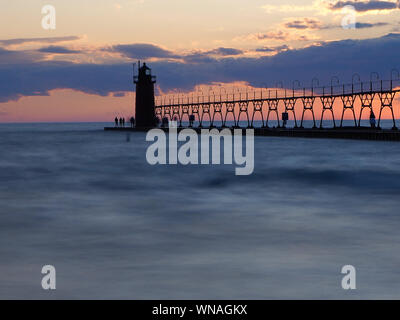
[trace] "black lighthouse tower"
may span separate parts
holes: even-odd
[[[151,128],[156,126],[155,107],[154,88],[154,84],[156,81],[156,77],[151,75],[151,69],[144,63],[142,67],[139,60],[139,71],[138,76],[134,76],[134,82],[136,85],[136,127],[143,128]]]

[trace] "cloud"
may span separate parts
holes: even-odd
[[[372,0],[370,1],[338,1],[334,3],[329,4],[329,8],[332,10],[340,10],[345,7],[348,6],[353,6],[357,12],[363,12],[379,10],[379,11],[384,10],[394,10],[398,8],[398,6],[397,2],[389,1],[380,1]]]
[[[280,30],[278,31],[274,31],[253,33],[246,36],[237,38],[237,40],[239,40],[243,38],[245,38],[249,40],[258,41],[272,40],[279,41],[289,41],[290,37],[290,33]]]
[[[117,93],[123,91],[130,91],[132,88],[132,67],[128,64],[112,64],[108,65],[94,64],[77,64],[68,62],[52,61],[43,61],[34,63],[22,63],[11,65],[0,65],[0,80],[3,84],[0,87],[0,101],[16,100],[22,96],[48,95],[50,90],[57,89],[72,89],[91,94],[106,96],[111,93]]]
[[[353,73],[359,73],[362,78],[368,80],[371,71],[388,72],[386,78],[390,77],[390,69],[400,66],[397,53],[400,49],[400,34],[390,34],[384,37],[361,40],[345,40],[322,43],[302,49],[295,49],[283,51],[273,56],[228,58],[197,64],[188,64],[176,62],[157,62],[152,64],[153,72],[157,77],[158,83],[164,91],[175,88],[190,89],[197,84],[205,83],[222,82],[247,81],[254,86],[260,86],[262,82],[272,85],[281,80],[287,88],[291,88],[293,80],[298,80],[305,86],[310,86],[311,78],[318,77],[321,84],[329,84],[332,76],[338,76],[342,82],[351,82]],[[380,78],[384,79],[386,75],[382,74]]]
[[[261,41],[271,40],[278,41],[306,41],[311,40],[310,36],[305,34],[301,34],[289,32],[281,30],[277,31],[271,31],[263,33],[256,33],[246,36],[246,38],[250,40]]]
[[[112,46],[111,48],[106,49],[106,50],[120,53],[126,57],[134,59],[140,59],[161,58],[179,58],[181,57],[174,54],[174,53],[168,50],[162,48],[156,45],[150,44],[139,43],[137,44],[124,44]]]
[[[33,50],[26,50],[20,51],[12,50],[8,50],[0,47],[0,65],[5,64],[5,65],[22,64],[28,63],[35,62],[42,60],[44,55],[43,54]]]
[[[243,54],[243,51],[238,49],[232,48],[227,48],[221,47],[216,49],[208,51],[205,53],[208,54],[222,56],[233,56]]]
[[[322,29],[322,24],[319,20],[315,19],[303,18],[298,18],[286,22],[276,28],[277,30],[262,32],[254,33],[237,37],[233,40],[240,41],[246,40],[255,41],[282,41],[286,42],[293,41],[306,41],[319,39],[316,35],[311,32],[311,30],[316,29]]]
[[[356,22],[355,24],[355,28],[358,29],[365,29],[377,27],[389,26],[390,24],[391,23],[381,22],[370,23],[366,22]],[[332,29],[342,29],[344,28],[340,25],[336,24],[328,24],[321,27],[321,30]]]
[[[213,57],[204,52],[193,52],[195,53],[191,53],[184,56],[184,61],[187,63],[208,63],[216,61],[216,58]]]
[[[261,7],[265,12],[269,14],[273,14],[277,12],[288,14],[289,13],[304,13],[308,12],[321,15],[325,15],[330,13],[333,11],[341,11],[344,7],[349,6],[353,6],[357,12],[364,13],[374,11],[389,11],[396,10],[398,7],[397,1],[384,0],[382,1],[377,0],[363,1],[352,0],[346,1],[339,0],[339,1],[316,0],[310,5],[265,5]]]
[[[284,25],[284,27],[291,29],[321,29],[322,27],[322,22],[316,19],[306,18],[300,18],[302,19],[297,19],[290,21],[286,22]]]
[[[340,29],[343,27],[338,24],[328,24],[324,25],[320,20],[311,18],[299,18],[287,21],[283,25],[284,28],[289,29],[305,30],[308,29],[313,30],[336,29]],[[385,22],[377,22],[373,23],[363,22],[356,22],[356,28],[361,29],[369,28],[386,26],[391,24]]]
[[[258,57],[229,56],[218,59],[210,59],[195,63],[191,63],[174,60],[155,61],[149,64],[157,78],[157,83],[164,91],[180,88],[186,90],[192,89],[195,85],[218,82],[246,81],[255,87],[264,82],[271,85],[281,80],[287,88],[291,88],[292,80],[297,79],[305,86],[309,86],[312,77],[318,77],[321,84],[329,84],[332,76],[337,76],[344,82],[351,82],[353,73],[359,73],[363,79],[368,80],[371,71],[387,72],[387,79],[392,68],[399,67],[398,52],[400,52],[400,34],[390,34],[379,38],[359,40],[346,40],[327,42],[301,49],[291,49],[279,52],[275,55]],[[21,63],[6,63],[0,64],[0,101],[6,101],[24,96],[41,95],[46,95],[50,90],[67,88],[104,96],[110,94],[118,94],[132,90],[132,69],[130,63],[106,64],[83,64],[55,61],[46,61],[36,62],[28,61]],[[1,49],[0,58],[7,62],[7,55],[14,53]],[[382,73],[380,78],[386,78]]]
[[[389,23],[382,22],[372,23],[368,23],[356,22],[356,23],[355,27],[359,29],[369,28],[385,26],[389,25]]]
[[[235,56],[237,56],[243,54],[244,52],[243,50],[232,48],[231,48],[220,47],[215,49],[206,51],[195,51],[188,54],[183,55],[182,58],[185,62],[192,63],[201,63],[212,62],[216,60],[220,57]]]
[[[0,40],[0,44],[4,46],[15,45],[27,43],[54,43],[68,41],[73,41],[78,40],[81,38],[77,36],[66,36],[64,37],[57,37],[37,38],[18,38],[14,39]]]
[[[74,54],[82,52],[78,50],[72,50],[62,46],[47,46],[49,47],[44,47],[39,49],[38,51],[41,52],[46,53],[65,54]]]
[[[289,50],[289,46],[285,45],[280,45],[282,46],[269,47],[265,46],[260,48],[256,48],[255,52],[280,52],[284,51]]]
[[[106,48],[105,50],[115,52],[120,52],[123,56],[134,59],[150,59],[154,58],[163,59],[174,59],[183,60],[187,62],[199,63],[200,62],[209,62],[215,60],[215,57],[236,56],[244,53],[243,51],[238,49],[221,47],[214,49],[206,51],[194,51],[189,53],[183,54],[179,54],[152,44],[127,44],[123,45],[115,45],[110,48]]]
[[[284,41],[289,40],[289,33],[285,32],[280,30],[281,31],[272,31],[264,33],[258,33],[252,35],[258,40],[280,40]]]

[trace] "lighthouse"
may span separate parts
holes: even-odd
[[[151,69],[144,63],[142,67],[139,60],[139,71],[138,76],[134,76],[134,82],[136,85],[136,127],[141,128],[150,128],[155,127],[156,123],[155,110],[154,85],[156,81],[156,77],[151,75]]]

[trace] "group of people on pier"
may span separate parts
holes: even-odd
[[[115,118],[115,126],[118,127],[123,127],[121,128],[125,127],[125,118],[121,117],[120,118],[116,117]],[[133,116],[129,119],[130,125],[130,126],[132,129],[135,125],[135,119]]]

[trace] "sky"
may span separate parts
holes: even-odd
[[[29,0],[3,1],[1,5],[0,34],[0,122],[63,121],[107,121],[116,115],[128,117],[134,113],[134,97],[132,79],[132,64],[138,60],[146,61],[157,77],[157,94],[168,94],[204,90],[216,91],[222,86],[229,88],[238,87],[273,88],[280,81],[285,88],[291,89],[295,79],[308,88],[313,78],[317,78],[320,85],[329,85],[334,75],[343,83],[351,83],[353,74],[358,73],[363,81],[369,81],[372,72],[378,72],[380,79],[389,79],[398,73],[391,70],[400,67],[400,15],[397,1],[282,0],[278,1],[256,0],[71,0]],[[41,12],[46,4],[55,8],[55,28],[44,28],[42,19],[49,24],[48,11]]]

